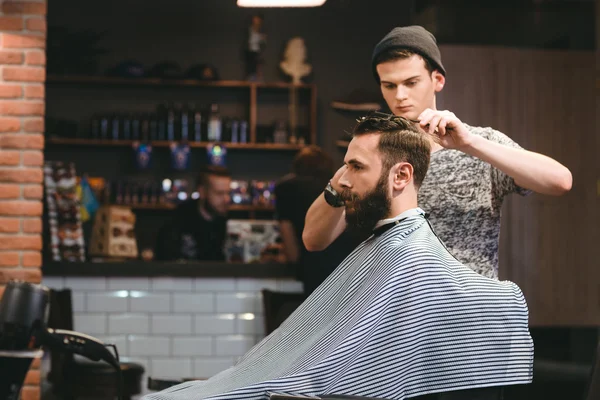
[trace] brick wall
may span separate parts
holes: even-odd
[[[13,278],[39,283],[41,279],[42,219],[43,165],[45,92],[44,88],[46,57],[45,51],[46,33],[46,1],[20,1],[0,0],[0,295],[6,282]],[[23,400],[40,399],[40,373],[38,359],[28,375],[22,395]]]

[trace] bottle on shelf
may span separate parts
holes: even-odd
[[[191,128],[190,130],[192,135],[195,142],[199,142],[203,141],[203,131],[202,127],[203,123],[202,115],[199,109],[196,108],[194,104],[190,104],[190,120]]]
[[[139,114],[134,114],[132,117],[132,140],[137,141],[141,140],[141,119]]]
[[[109,121],[107,116],[103,114],[100,118],[100,139],[104,140],[108,139],[109,131]]]
[[[188,142],[190,137],[190,125],[189,114],[190,112],[188,108],[187,104],[184,103],[181,109],[179,114],[181,131],[181,140],[184,142]]]
[[[174,141],[176,140],[175,135],[175,110],[173,105],[168,103],[166,111],[167,112],[166,127],[167,136],[166,140],[170,141]]]
[[[166,135],[167,130],[166,125],[167,127],[167,107],[163,104],[159,104],[156,111],[157,123],[157,139],[162,141],[167,139],[167,133]]]
[[[221,141],[222,122],[219,115],[219,111],[218,104],[214,103],[211,106],[208,121],[208,138],[207,138],[209,142],[214,141],[216,142]]]
[[[125,140],[131,140],[132,138],[132,117],[130,114],[126,114],[123,116],[122,131],[122,138]]]
[[[119,140],[121,135],[120,130],[120,120],[119,115],[115,114],[112,114],[110,119],[110,123],[111,139],[114,140]]]

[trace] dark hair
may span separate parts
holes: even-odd
[[[400,162],[407,162],[413,166],[413,178],[415,186],[419,188],[424,180],[429,166],[431,147],[430,143],[426,135],[422,132],[420,132],[413,122],[403,117],[377,112],[359,120],[357,125],[354,130],[353,136],[359,136],[364,134],[373,133],[380,134],[380,139],[378,145],[378,149],[382,156],[383,173],[388,172],[396,164]]]
[[[231,173],[227,168],[220,166],[208,165],[203,168],[198,175],[197,186],[201,186],[206,187],[208,183],[210,176],[227,177],[231,178]]]
[[[387,62],[402,59],[406,59],[411,57],[414,55],[419,55],[424,61],[426,70],[428,71],[430,75],[434,71],[438,69],[434,67],[434,65],[429,59],[429,58],[417,52],[415,52],[409,49],[397,48],[392,48],[382,52],[375,57],[373,64],[376,70],[377,65]]]
[[[310,145],[301,149],[296,155],[293,161],[292,168],[292,172],[298,176],[323,179],[329,179],[333,174],[333,161],[331,157],[318,146],[314,145]]]

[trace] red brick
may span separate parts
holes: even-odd
[[[0,235],[0,250],[42,250],[42,241],[40,235]]]
[[[0,182],[0,199],[14,199],[19,198],[20,194],[20,185],[10,184],[1,184]]]
[[[45,19],[43,18],[29,18],[26,20],[26,24],[27,30],[33,31],[46,32],[47,30],[47,24]]]
[[[44,139],[43,135],[39,134],[18,134],[6,133],[0,135],[0,148],[8,148],[31,149],[44,149]]]
[[[31,115],[32,116],[44,116],[44,102],[22,101],[0,101],[0,115],[25,116]]]
[[[25,63],[29,65],[36,65],[45,66],[46,64],[46,56],[45,52],[41,51],[28,51],[25,55]]]
[[[24,386],[21,393],[21,400],[40,400],[41,398],[40,390],[40,386],[38,385],[36,386]]]
[[[41,280],[41,269],[27,268],[28,269],[20,268],[0,268],[0,283],[6,284],[12,279],[19,280],[23,280],[28,282],[39,283]]]
[[[12,166],[19,165],[20,161],[20,151],[13,150],[9,151],[6,151],[0,150],[0,166]]]
[[[21,124],[19,119],[15,118],[4,118],[0,117],[0,132],[18,132],[21,128]]]
[[[41,358],[37,358],[33,360],[31,364],[31,368],[35,369],[39,369],[41,366]]]
[[[39,252],[24,252],[22,257],[22,261],[21,264],[23,267],[30,268],[40,268],[42,264],[42,260],[41,253]]]
[[[41,183],[43,180],[43,172],[41,168],[0,168],[0,182],[30,183]]]
[[[44,99],[45,95],[45,88],[43,85],[31,84],[33,85],[29,85],[25,86],[24,96],[28,99]]]
[[[15,1],[5,1],[2,7],[2,11],[7,14],[25,14],[46,15],[47,11],[47,5],[45,1],[41,2]]]
[[[24,60],[24,56],[22,52],[12,51],[0,51],[0,64],[22,64]]]
[[[43,133],[44,131],[44,119],[42,118],[33,118],[26,120],[24,123],[24,131],[30,133]]]
[[[40,370],[38,369],[30,369],[27,374],[24,383],[27,385],[35,385],[40,384]]]
[[[43,186],[41,185],[28,185],[24,187],[23,188],[23,197],[27,199],[42,199],[43,195]]]
[[[46,42],[44,35],[24,34],[10,34],[4,33],[2,37],[2,44],[5,49],[14,48],[45,48]]]
[[[42,152],[40,151],[24,151],[23,154],[22,164],[25,166],[42,166],[44,161],[44,156]]]
[[[0,215],[11,216],[42,216],[42,203],[39,201],[0,201]],[[9,249],[12,247],[6,247]]]
[[[0,252],[0,267],[14,267],[19,266],[20,253],[16,252]]]
[[[23,18],[16,16],[2,16],[0,19],[0,30],[5,31],[19,31],[23,29]]]
[[[0,98],[17,98],[22,97],[23,93],[23,90],[21,85],[8,84],[0,84]]]
[[[44,68],[32,67],[4,67],[3,74],[3,79],[6,81],[33,82],[44,82],[46,76]]]
[[[22,220],[22,228],[24,233],[41,233],[42,231],[42,222],[40,218],[28,218]]]
[[[16,218],[6,218],[0,217],[0,233],[18,233],[20,230],[20,219]],[[38,233],[40,232],[35,232]]]

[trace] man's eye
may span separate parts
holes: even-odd
[[[407,86],[411,87],[415,85],[416,85],[417,81],[410,81],[406,83]]]
[[[393,85],[384,85],[384,88],[390,90],[394,89],[396,87]]]

